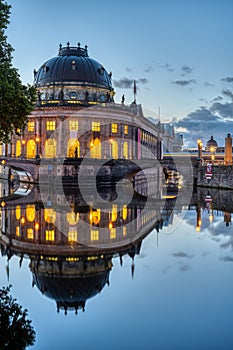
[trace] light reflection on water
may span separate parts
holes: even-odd
[[[117,209],[112,204],[102,212],[83,205],[78,197],[69,192],[66,198],[74,215],[63,214],[61,203],[52,211],[40,203],[37,191],[29,201],[18,198],[4,199],[1,214],[1,228],[2,255],[0,259],[0,286],[13,285],[12,293],[23,306],[28,309],[37,337],[34,349],[75,349],[79,348],[90,349],[94,347],[98,349],[232,349],[233,303],[232,299],[233,285],[232,277],[233,245],[231,194],[230,192],[201,190],[195,193],[189,207],[176,206],[172,201],[161,201],[146,208],[142,197],[138,197],[130,204],[125,205],[119,201]],[[69,225],[63,223],[52,233],[56,219],[62,221],[65,217]],[[58,314],[56,300],[60,303],[60,311]],[[78,228],[77,215],[82,225]],[[39,223],[39,229],[35,230],[35,223]],[[78,314],[75,316],[75,301]],[[23,216],[26,222],[21,224]],[[85,226],[85,234],[81,230]],[[78,245],[80,238],[82,245]]]

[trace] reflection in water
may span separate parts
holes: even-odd
[[[166,215],[164,210],[166,202],[163,197],[154,199],[147,203],[147,199],[141,195],[129,191],[130,196],[127,195],[127,186],[122,190],[123,195],[118,198],[116,188],[103,188],[100,198],[94,198],[92,193],[86,191],[84,200],[78,188],[56,188],[56,192],[48,187],[43,194],[40,189],[36,187],[27,191],[28,195],[24,196],[17,194],[23,192],[23,188],[4,196],[1,202],[1,249],[2,255],[6,255],[9,260],[14,254],[19,257],[20,266],[24,258],[30,258],[30,268],[33,278],[33,283],[44,295],[55,300],[57,305],[57,310],[75,310],[76,314],[79,308],[84,311],[86,301],[100,292],[109,281],[109,274],[113,266],[112,258],[118,256],[121,263],[124,255],[130,256],[132,260],[132,276],[134,272],[134,254],[139,254],[142,240],[155,228],[158,232],[163,226],[163,220]]]
[[[140,253],[142,241],[154,228],[158,234],[166,225],[172,225],[174,206],[179,210],[187,207],[185,191],[177,200],[174,190],[164,195],[164,189],[160,192],[160,197],[150,199],[131,191],[124,187],[120,199],[117,195],[116,188],[103,188],[99,198],[95,198],[92,193],[85,192],[85,201],[77,188],[47,189],[42,193],[38,187],[17,189],[17,191],[6,191],[7,185],[3,184],[2,188],[1,213],[1,251],[9,260],[14,254],[19,257],[20,266],[23,260],[29,258],[33,282],[42,293],[56,302],[58,311],[63,309],[66,314],[68,310],[84,310],[86,301],[99,293],[109,281],[109,275],[113,265],[113,257],[118,257],[122,266],[123,256],[128,255],[132,260],[132,276],[134,272],[134,256]],[[202,216],[206,211],[209,215],[209,225],[214,219],[214,215],[220,211],[224,212],[223,219],[228,227],[231,223],[231,218],[233,210],[229,195],[229,191],[225,193],[216,191],[199,190],[193,194],[188,209],[196,208],[196,231],[202,231]]]

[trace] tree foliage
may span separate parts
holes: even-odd
[[[19,74],[16,68],[13,67],[12,62],[12,52],[14,51],[11,45],[7,41],[7,37],[5,32],[9,24],[10,12],[11,6],[4,1],[0,0],[0,141],[7,142],[9,140],[11,133],[18,129],[23,130],[26,124],[28,116],[32,110],[34,105],[36,94],[35,87],[28,85],[26,86],[22,84]]]
[[[31,321],[27,319],[27,310],[23,310],[23,309],[10,294],[10,290],[11,286],[4,288],[0,289],[0,349],[11,350],[22,350],[29,346],[34,344],[35,340],[35,331],[31,325]]]

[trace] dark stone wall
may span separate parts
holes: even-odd
[[[233,189],[233,166],[231,165],[216,165],[212,166],[212,177],[211,179],[207,179],[205,175],[206,171],[206,166],[201,166],[195,170],[194,177],[195,175],[197,185],[200,186],[228,189]]]

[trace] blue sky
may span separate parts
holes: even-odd
[[[223,145],[226,133],[233,133],[233,26],[233,2],[229,0],[218,1],[214,0],[171,0],[119,1],[115,2],[100,0],[79,1],[75,0],[55,1],[7,0],[12,6],[11,22],[7,32],[9,42],[14,48],[14,64],[18,69],[24,83],[32,83],[34,68],[38,69],[46,60],[57,55],[59,43],[75,45],[80,42],[83,46],[87,44],[90,56],[103,64],[105,68],[113,73],[112,77],[116,93],[115,101],[120,103],[122,94],[126,97],[126,103],[131,103],[133,99],[132,81],[137,80],[137,102],[142,104],[146,115],[158,117],[159,108],[162,121],[173,121],[183,134],[187,144],[195,144],[198,137],[202,138],[205,144],[212,134],[219,144]]]

